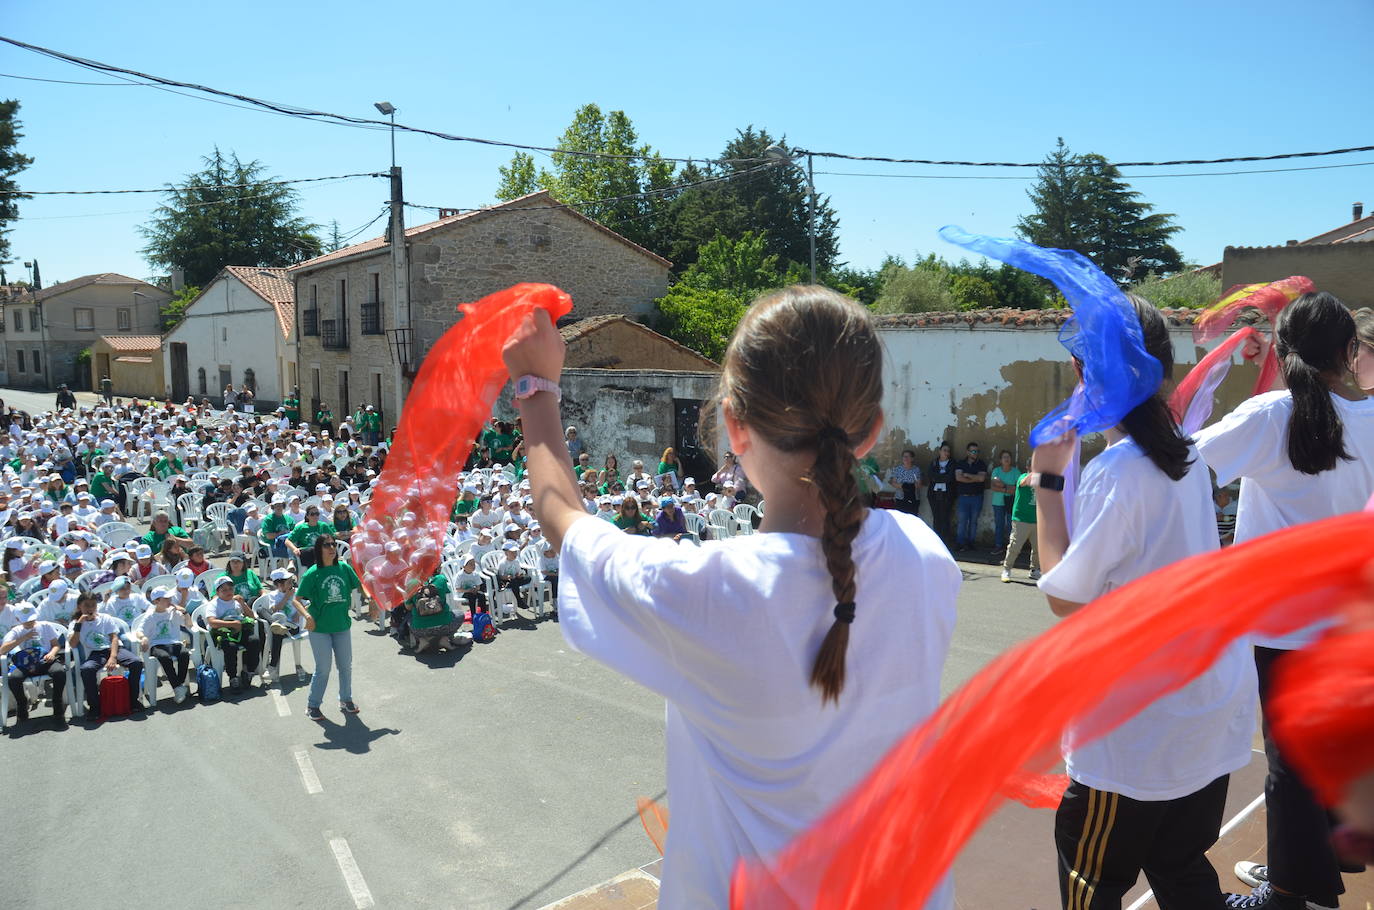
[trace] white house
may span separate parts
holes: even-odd
[[[231,383],[237,388],[246,384],[255,391],[259,407],[275,407],[298,384],[294,288],[284,268],[262,268],[250,266],[225,266],[188,306],[182,322],[165,336],[164,352],[167,393],[172,401],[183,401],[188,395],[209,397],[217,403],[225,386]]]

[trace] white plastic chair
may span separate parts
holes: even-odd
[[[202,494],[194,493],[184,493],[177,497],[176,506],[180,519],[180,524],[192,530],[198,525],[205,521],[201,510]]]
[[[760,517],[763,517],[765,513],[765,500],[760,500],[757,507],[757,511]]]
[[[69,642],[64,649],[62,658],[66,669],[67,682],[64,691],[64,702],[72,707],[74,717],[82,716],[78,712],[77,688],[73,678],[79,677],[75,652]],[[12,694],[7,683],[11,662],[10,654],[0,655],[0,682],[5,683],[0,685],[0,731],[5,730],[11,705]],[[25,679],[25,697],[32,701],[43,696],[47,680],[46,675]],[[60,706],[54,705],[54,713]]]
[[[478,568],[486,587],[487,603],[493,619],[515,617],[515,600],[513,592],[507,589],[499,589],[495,570],[501,563],[506,561],[503,550],[494,550],[483,555],[479,562]]]
[[[123,546],[140,535],[136,528],[128,522],[107,522],[99,527],[96,532],[98,536],[110,546],[115,548]]]
[[[159,511],[171,512],[170,485],[159,481],[155,481],[142,491],[137,498],[135,504],[136,510],[135,517],[146,517],[150,520]]]
[[[145,492],[155,484],[159,483],[156,478],[146,477],[139,477],[129,482],[126,487],[126,507],[123,511],[127,515],[138,515],[136,509]]]
[[[736,523],[732,512],[722,509],[712,509],[708,514],[709,525],[715,539],[720,540],[735,536],[736,528]]]
[[[243,558],[247,567],[254,567],[259,562],[260,543],[256,535],[248,534],[239,534],[234,537],[230,552],[231,556],[237,555]]]
[[[684,511],[683,515],[686,527],[693,543],[700,544],[702,533],[706,524],[705,520],[701,515]]]
[[[253,614],[263,620],[267,628],[267,636],[264,646],[262,661],[270,663],[271,650],[275,634],[271,627],[272,606],[268,594],[263,594],[256,599],[253,604]],[[287,636],[286,640],[291,644],[297,674],[299,678],[304,672],[302,660],[302,642],[308,638],[309,633],[302,627],[297,633]]]
[[[540,563],[541,554],[531,547],[521,552],[517,560],[519,564],[529,575],[531,580],[526,589],[529,593],[529,603],[537,619],[543,617],[549,608],[552,600],[552,585],[543,576]]]
[[[759,513],[755,507],[746,503],[740,503],[733,508],[733,515],[738,535],[750,535],[754,533],[753,517]]]

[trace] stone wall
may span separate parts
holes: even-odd
[[[1303,275],[1312,279],[1318,290],[1331,292],[1351,308],[1374,307],[1374,242],[1350,242],[1346,243],[1254,248],[1226,247],[1222,267],[1222,286],[1272,281],[1292,275]]]
[[[641,458],[650,468],[655,467],[664,449],[675,445],[675,401],[706,401],[714,393],[718,377],[716,373],[656,370],[565,369],[562,378],[562,413],[564,425],[575,425],[595,464],[599,467],[608,453],[616,454],[624,473],[634,458]],[[494,410],[498,418],[512,420],[519,414],[511,401],[512,389],[508,384]]]
[[[557,285],[573,297],[573,319],[608,314],[646,315],[652,312],[654,300],[666,293],[669,267],[566,210],[548,207],[548,202],[535,199],[527,206],[511,205],[414,237],[410,242],[412,320],[425,351],[456,321],[456,304],[475,300],[520,282],[545,282]]]

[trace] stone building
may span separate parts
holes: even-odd
[[[76,366],[78,355],[92,346],[101,335],[132,336],[157,334],[160,329],[160,308],[171,298],[169,293],[146,282],[115,273],[91,274],[44,288],[22,298],[4,303],[6,358],[9,384],[19,388],[54,389],[60,384],[84,388],[89,372]]]
[[[157,335],[104,335],[97,339],[91,347],[92,353],[89,384],[94,391],[100,391],[100,380],[107,375],[111,378],[113,395],[123,397],[153,399],[164,397],[163,338]]]
[[[392,311],[391,250],[384,237],[348,247],[289,268],[296,294],[300,341],[299,359],[302,401],[313,411],[320,400],[328,403],[336,415],[351,413],[363,402],[382,408],[384,423],[394,424],[395,372],[398,359],[407,378],[412,377],[425,353],[457,319],[457,306],[522,282],[547,282],[561,287],[574,298],[571,320],[604,315],[647,315],[668,286],[669,262],[540,192],[476,211],[452,215],[405,230],[410,306],[410,328],[397,333]]]
[[[561,331],[566,347],[565,366],[569,368],[595,369],[718,372],[719,365],[703,355],[623,315],[606,315],[579,320],[564,327]]]

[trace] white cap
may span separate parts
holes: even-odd
[[[278,567],[280,568],[273,569],[269,576],[272,581],[279,581],[291,578],[293,574],[289,569]]]
[[[174,597],[175,591],[173,587],[166,585],[160,585],[153,588],[149,593],[149,598],[154,601],[165,598],[169,599]]]
[[[135,556],[139,559],[152,558],[152,550],[150,546],[146,544],[139,544],[135,550]]]
[[[505,551],[518,551],[520,547],[518,543],[514,541],[507,541],[502,548]]]
[[[176,572],[176,579],[178,587],[184,589],[189,588],[193,585],[195,578],[195,573],[188,568],[182,568]]]

